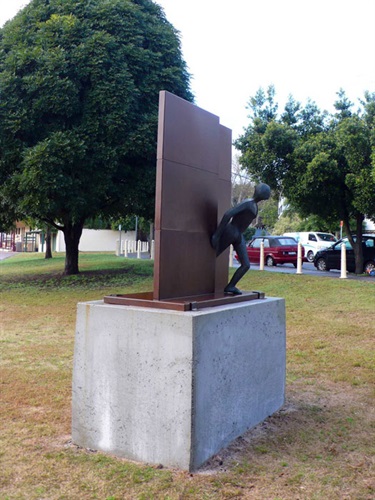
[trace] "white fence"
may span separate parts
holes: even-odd
[[[121,231],[107,230],[83,229],[82,235],[80,239],[79,247],[79,251],[110,251],[115,252],[117,247],[118,242],[121,238],[122,241],[129,240],[135,241],[135,231],[128,231],[130,232]],[[55,250],[58,252],[65,252],[66,248],[63,234],[60,230],[57,235]],[[44,249],[39,250],[44,252]]]
[[[114,252],[118,255],[126,257],[133,253],[139,258],[147,252],[152,259],[154,258],[154,241],[151,242],[151,248],[148,242],[135,240],[136,235],[135,231],[121,231],[105,230],[83,229],[82,235],[80,239],[79,247],[79,251],[85,252],[96,251],[107,251]],[[63,232],[59,231],[56,238],[55,250],[58,252],[65,252],[66,250]],[[45,245],[39,245],[39,252],[45,252]]]

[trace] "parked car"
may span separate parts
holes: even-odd
[[[328,271],[331,269],[341,269],[341,247],[342,243],[345,243],[346,249],[346,255],[347,271],[351,272],[355,272],[355,260],[354,251],[348,239],[349,238],[343,238],[329,248],[319,251],[314,258],[314,266],[321,271]],[[363,257],[364,265],[363,272],[369,272],[375,269],[375,235],[363,235],[362,239]]]
[[[278,264],[283,264],[290,263],[297,267],[297,257],[298,243],[294,238],[282,236],[260,236],[252,239],[247,245],[247,252],[251,263],[260,263],[260,248],[262,240],[264,244],[264,261],[266,266],[275,266]],[[302,256],[304,260],[304,250],[302,246]],[[238,261],[237,254],[236,257]]]
[[[295,238],[297,242],[301,242],[305,250],[306,258],[308,262],[313,262],[315,256],[318,251],[329,247],[338,240],[333,234],[322,232],[310,231],[307,232],[284,233],[284,236],[289,236]]]

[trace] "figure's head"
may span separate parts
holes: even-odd
[[[255,187],[255,189],[253,197],[256,202],[269,199],[271,192],[270,188],[267,184],[261,183]]]

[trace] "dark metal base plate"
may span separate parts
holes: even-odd
[[[255,291],[244,292],[240,295],[218,294],[209,294],[194,296],[169,299],[157,300],[153,300],[153,292],[143,292],[134,294],[116,295],[104,296],[104,302],[109,304],[131,306],[165,309],[180,311],[192,311],[212,307],[260,299],[264,299],[265,295],[263,292]]]

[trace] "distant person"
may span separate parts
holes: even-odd
[[[221,221],[211,239],[211,245],[216,251],[216,256],[218,256],[227,248],[232,244],[238,256],[239,261],[241,265],[236,271],[227,286],[225,287],[224,292],[229,294],[238,295],[243,293],[235,286],[238,282],[250,268],[250,263],[247,252],[245,240],[243,234],[250,224],[256,217],[258,213],[258,207],[257,202],[269,199],[270,195],[270,187],[266,184],[261,183],[255,187],[253,198],[244,200],[236,206],[228,210],[223,216]]]

